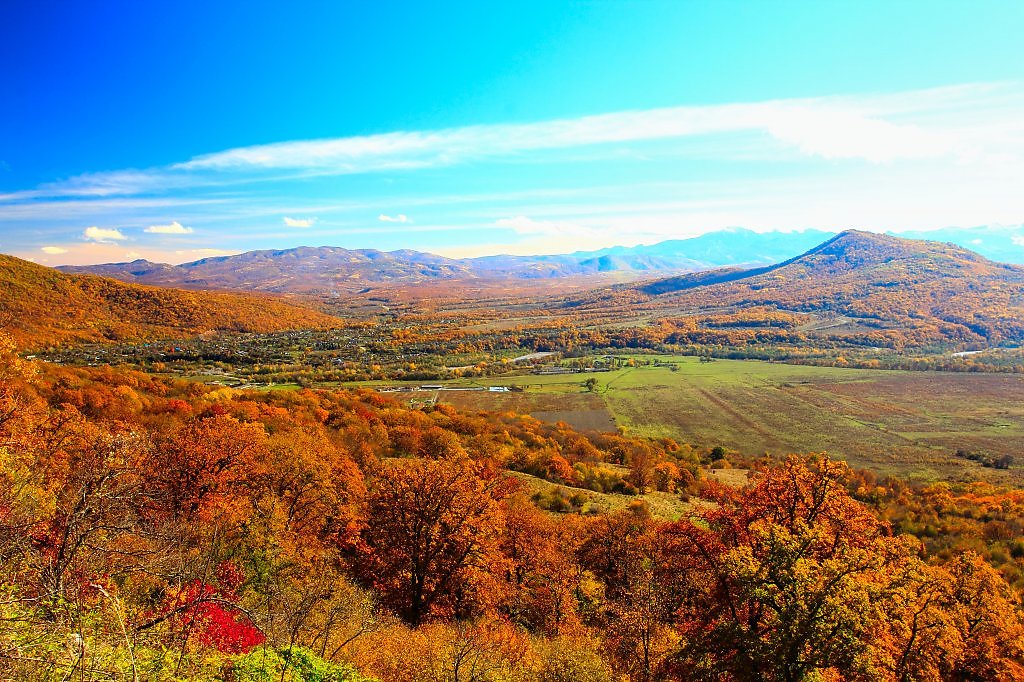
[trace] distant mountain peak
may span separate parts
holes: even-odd
[[[637,287],[641,292],[656,295],[687,291],[700,287],[731,283],[748,286],[757,291],[774,286],[779,282],[855,280],[860,277],[910,285],[928,281],[939,283],[948,279],[1006,277],[1014,281],[1024,281],[1024,268],[991,261],[972,251],[954,244],[932,241],[907,239],[890,235],[858,230],[847,230],[830,238],[804,253],[776,265],[750,269],[722,269],[696,275],[686,275],[647,282]]]
[[[660,279],[592,291],[565,305],[584,310],[644,309],[648,314],[678,314],[679,310],[723,312],[763,307],[809,315],[812,322],[806,333],[825,337],[829,343],[842,338],[855,338],[858,344],[896,348],[909,344],[997,344],[1024,339],[1024,267],[996,262],[959,246],[936,241],[911,240],[889,235],[850,229],[828,239],[803,254],[773,266],[748,269],[727,268]],[[814,320],[826,320],[825,327],[813,327]]]
[[[964,247],[945,242],[927,240],[909,239],[892,235],[858,230],[846,230],[793,260],[808,259],[818,255],[840,259],[851,265],[875,264],[900,259],[912,259],[929,258],[947,261],[958,260],[973,263],[993,263],[981,255]]]

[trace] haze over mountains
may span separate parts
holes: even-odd
[[[570,307],[630,320],[647,311],[661,317],[757,307],[811,314],[818,322],[806,327],[813,336],[855,336],[868,345],[951,343],[994,345],[1024,339],[1024,267],[995,262],[957,245],[852,230],[836,235],[811,231],[786,235],[735,230],[645,246],[550,256],[494,256],[470,259],[454,259],[408,250],[387,252],[326,247],[250,252],[175,266],[145,262],[69,268],[62,272],[10,257],[0,257],[0,300],[5,322],[18,337],[66,342],[181,337],[209,331],[262,331],[331,326],[340,321],[306,307],[315,299],[287,299],[291,294],[325,294],[371,290],[378,284],[405,286],[408,295],[417,296],[416,284],[488,279],[520,286],[548,278],[615,272],[638,282],[608,286],[608,278],[582,284],[590,289],[568,301]],[[784,253],[809,240],[814,242],[796,257]]]
[[[739,228],[707,233],[697,237],[629,247],[622,246],[558,255],[521,256],[501,255],[457,259],[411,250],[385,252],[372,249],[349,249],[328,246],[252,251],[236,255],[207,258],[177,266],[140,260],[124,263],[59,267],[63,272],[97,274],[128,282],[192,289],[213,289],[294,293],[335,293],[375,284],[457,279],[491,279],[532,280],[613,272],[634,278],[713,269],[728,266],[757,266],[778,263],[799,255],[831,237],[834,233],[816,230],[759,233]],[[1024,262],[1024,237],[1020,231],[1008,228],[972,228],[937,232],[909,233],[904,236],[953,242],[1006,262]]]

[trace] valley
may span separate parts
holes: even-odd
[[[676,545],[675,533],[726,533],[733,523],[756,529],[780,513],[777,495],[812,500],[823,494],[842,516],[835,530],[851,538],[830,561],[845,562],[865,523],[907,571],[946,571],[926,585],[950,585],[962,571],[985,570],[994,589],[985,608],[1005,611],[1024,589],[1024,546],[1018,540],[1024,499],[1024,267],[996,263],[958,247],[847,230],[782,263],[661,274],[616,267],[597,272],[525,270],[480,276],[465,265],[401,253],[330,251],[331,265],[304,249],[214,259],[223,280],[195,278],[178,289],[52,269],[5,256],[0,262],[0,377],[0,434],[31,466],[9,460],[0,471],[0,499],[31,525],[75,523],[102,540],[79,553],[75,566],[119,565],[136,615],[184,608],[192,620],[171,617],[135,640],[148,651],[173,640],[189,670],[209,670],[200,653],[212,650],[235,671],[251,664],[261,638],[285,641],[268,618],[334,608],[334,589],[362,604],[358,616],[323,615],[302,641],[335,642],[338,653],[316,661],[355,682],[359,670],[406,682],[420,682],[423,672],[399,673],[409,656],[392,648],[412,638],[454,643],[470,622],[512,629],[478,635],[482,646],[530,631],[537,647],[574,645],[529,613],[552,598],[509,577],[504,565],[558,591],[557,627],[584,627],[608,645],[639,636],[592,613],[580,596],[596,581],[605,596],[586,597],[625,618],[638,607],[615,577],[639,561],[674,566],[667,574],[644,578],[662,598],[680,599],[675,577],[702,554]],[[404,547],[416,542],[420,522],[438,531],[456,523],[486,564],[448,555],[457,572],[439,581],[429,607],[404,588]],[[274,582],[304,595],[259,597],[275,587],[242,587],[244,599],[188,564],[214,556],[203,544],[224,537],[245,564],[223,557],[217,565],[239,574],[270,570]],[[182,607],[145,593],[145,584],[173,585],[178,574],[194,576]],[[680,621],[667,609],[649,617],[663,637],[706,619],[703,606]],[[524,557],[519,532],[552,542],[541,565]],[[66,489],[93,501],[99,521],[77,520]],[[50,520],[15,491],[25,484],[57,506]],[[168,543],[147,529],[158,518],[190,539]],[[323,590],[290,571],[314,551],[308,575],[325,575]],[[168,578],[149,578],[132,553],[154,557]],[[282,545],[270,569],[261,569],[264,537]],[[601,654],[622,670],[644,670],[627,654]],[[383,619],[351,640],[337,628],[361,628],[353,619]],[[155,268],[137,279],[174,281],[181,271]],[[18,556],[47,556],[49,539],[37,550],[16,541]],[[774,525],[775,532],[808,532],[799,520]],[[617,542],[625,564],[596,548]],[[209,645],[187,644],[192,622]],[[51,652],[62,630],[44,627]],[[672,661],[670,646],[658,660],[662,676]],[[213,594],[223,611],[210,611],[202,594]],[[524,268],[524,262],[501,260],[487,266]],[[874,577],[897,590],[890,571]],[[152,485],[134,472],[154,471]],[[219,621],[199,620],[201,607]],[[756,533],[739,547],[757,547]]]
[[[710,271],[634,283],[608,283],[605,275],[516,284],[512,280],[422,284],[382,283],[345,297],[290,297],[332,328],[152,337],[144,342],[73,344],[35,351],[40,358],[71,365],[117,364],[170,378],[183,377],[226,388],[321,388],[395,390],[418,406],[444,402],[465,410],[532,414],[548,422],[564,421],[583,431],[617,431],[648,438],[668,438],[697,447],[724,447],[740,459],[823,451],[875,472],[924,482],[981,480],[1020,486],[1024,462],[1012,460],[1024,447],[1024,379],[1024,315],[1024,269],[991,262],[957,247],[850,231],[778,265]],[[298,252],[289,252],[278,265],[285,269]],[[1009,466],[981,466],[1009,456]],[[416,392],[425,385],[450,389]]]
[[[1024,51],[1024,2],[795,2],[640,0],[545,2],[64,2],[3,2],[0,32],[0,682],[1024,682]]]

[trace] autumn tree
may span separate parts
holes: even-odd
[[[32,388],[33,378],[33,371],[29,363],[24,362],[18,357],[14,343],[10,336],[0,330],[0,447],[16,445],[18,439],[30,435],[33,428],[43,416],[44,407]]]
[[[46,405],[35,393],[31,384],[31,370],[16,354],[14,344],[8,335],[0,330],[0,559],[6,568],[11,565],[7,560],[21,555],[26,551],[31,529],[40,520],[51,497],[48,490],[44,490],[44,476],[36,461],[41,440],[37,428],[45,420],[47,412]]]
[[[463,612],[474,602],[488,599],[487,591],[493,588],[501,559],[497,546],[503,521],[498,501],[506,492],[507,484],[479,464],[466,458],[434,460],[393,460],[382,464],[370,486],[364,536],[367,547],[367,559],[362,570],[364,578],[379,590],[385,603],[396,609],[409,623],[419,624],[432,612]]]
[[[682,521],[664,530],[669,544],[674,545],[678,571],[686,576],[690,587],[680,611],[682,644],[676,658],[675,675],[682,679],[701,679],[707,675],[726,672],[736,680],[774,680],[794,682],[831,669],[847,676],[862,673],[871,653],[871,637],[884,615],[879,606],[889,576],[901,562],[913,560],[902,542],[889,537],[884,526],[864,507],[850,497],[844,485],[848,467],[823,457],[806,461],[792,457],[779,466],[762,471],[754,483],[739,492],[718,488],[716,509],[703,513],[698,521]]]
[[[507,499],[504,512],[506,522],[500,548],[507,560],[506,566],[507,596],[501,608],[514,621],[535,630],[551,633],[575,629],[579,624],[576,611],[577,600],[575,595],[579,580],[578,569],[567,546],[574,542],[560,521],[541,511],[520,494]]]
[[[968,552],[957,557],[949,567],[952,578],[950,607],[953,627],[964,643],[961,655],[949,659],[948,679],[958,681],[979,680],[991,681],[1015,679],[1024,679],[1024,619],[1019,596],[1013,592],[996,571],[976,553]]]
[[[68,474],[54,494],[54,509],[49,519],[36,533],[34,540],[42,560],[41,581],[45,590],[55,599],[64,597],[68,579],[94,574],[118,575],[138,567],[150,554],[149,546],[139,537],[138,515],[145,498],[145,483],[139,466],[148,448],[147,440],[135,433],[109,433],[87,424],[78,424],[83,430],[67,460]]]
[[[257,469],[266,452],[266,431],[261,423],[244,423],[226,414],[214,414],[207,417],[188,422],[171,437],[159,444],[149,465],[165,504],[175,518],[194,515],[222,514],[229,511],[236,517],[244,511],[233,503],[233,494],[240,492],[239,485]]]
[[[635,503],[628,511],[596,519],[590,523],[579,549],[580,561],[603,581],[605,589],[604,601],[591,617],[607,633],[606,645],[613,655],[619,669],[629,673],[632,679],[644,682],[654,679],[678,638],[670,626],[670,615],[675,611],[677,598],[673,591],[673,576],[665,574],[665,556],[656,531],[658,526],[642,503]]]
[[[930,565],[910,559],[904,561],[888,576],[889,582],[878,600],[884,615],[877,623],[872,638],[874,672],[877,676],[902,682],[911,680],[990,681],[1024,678],[1024,626],[1018,597],[996,571],[976,553],[966,551],[947,565]]]
[[[344,449],[335,444],[327,433],[320,429],[307,426],[279,431],[267,439],[266,455],[261,467],[251,472],[248,483],[253,490],[253,505],[256,516],[282,541],[286,541],[293,555],[313,556],[312,546],[317,541],[338,546],[348,545],[359,532],[359,507],[366,493],[362,472]],[[304,544],[304,552],[297,548]]]

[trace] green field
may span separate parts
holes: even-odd
[[[528,375],[475,380],[482,385],[518,385],[526,389],[521,393],[437,391],[439,399],[465,409],[510,410],[550,417],[552,413],[572,424],[574,411],[586,416],[586,423],[598,423],[601,410],[627,433],[656,437],[666,436],[701,447],[720,445],[747,454],[827,451],[861,467],[922,480],[984,480],[1020,484],[1024,481],[1024,379],[1015,375],[890,371],[800,366],[754,361],[718,361],[704,364],[694,357],[635,356],[675,365],[675,372],[669,367],[642,366],[603,373],[546,376]],[[989,469],[955,456],[956,449],[1015,455],[1018,461],[1010,471]],[[583,390],[582,381],[594,376],[599,384],[593,393]]]
[[[512,472],[512,476],[518,480],[527,496],[536,493],[548,494],[552,491],[561,491],[565,494],[573,494],[581,496],[587,500],[581,511],[585,513],[616,513],[627,509],[632,502],[643,502],[652,516],[663,520],[674,521],[708,507],[711,503],[696,497],[685,503],[679,494],[655,491],[639,495],[627,495],[611,493],[601,493],[554,483],[519,472]]]

